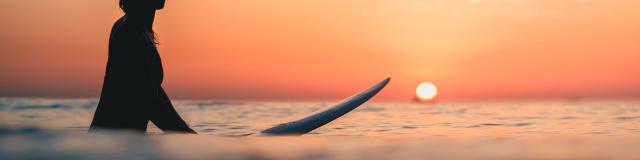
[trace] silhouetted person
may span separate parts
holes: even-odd
[[[109,55],[101,97],[89,131],[92,132],[101,129],[119,129],[145,132],[149,120],[165,132],[197,133],[186,124],[173,107],[167,95],[161,86],[163,79],[163,70],[161,60],[157,51],[155,37],[152,27],[156,10],[164,8],[164,0],[120,0],[120,6],[126,14],[113,25],[109,43]]]

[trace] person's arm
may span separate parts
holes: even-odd
[[[198,134],[194,131],[188,125],[180,116],[175,109],[171,103],[169,98],[163,89],[160,86],[158,96],[159,102],[158,106],[154,107],[150,117],[152,122],[165,133],[179,133]]]

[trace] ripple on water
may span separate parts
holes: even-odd
[[[592,132],[588,132],[588,134],[609,134],[609,132],[605,131],[590,131]]]
[[[570,116],[562,116],[564,117],[560,117],[556,119],[563,120],[569,120],[578,119],[578,117]]]
[[[230,129],[235,130],[242,129],[246,129],[250,127],[248,126],[234,126],[227,128]]]
[[[239,102],[234,102],[216,101],[209,101],[207,102],[200,102],[188,103],[185,105],[192,105],[206,107],[226,106],[235,105],[242,105],[245,103]]]
[[[622,121],[631,120],[640,119],[640,116],[618,116],[620,117],[616,117],[616,119]]]
[[[495,113],[476,113],[476,115],[488,116],[492,116],[497,114]]]
[[[530,134],[545,134],[548,132],[535,130],[531,130],[529,131],[517,132],[515,133]]]
[[[200,129],[206,133],[208,133],[216,131],[218,129],[212,128],[206,128],[204,129]]]
[[[71,106],[62,104],[40,104],[42,105],[36,104],[32,104],[34,105],[23,105],[17,106],[12,109],[17,110],[24,110],[41,109],[67,109],[71,108]]]
[[[501,126],[512,127],[520,127],[529,126],[532,124],[530,123],[518,123],[508,124],[490,123],[485,123],[481,124],[478,124],[465,127],[468,128],[472,128],[489,127],[497,127]]]
[[[419,127],[413,126],[402,126],[402,128],[407,129],[414,129]]]
[[[365,107],[360,107],[362,108],[356,111],[371,112],[380,112],[385,110],[386,109],[381,107],[375,106],[363,106]]]
[[[225,124],[216,124],[213,126],[220,127],[226,127],[230,125]]]
[[[532,124],[530,123],[514,123],[516,124],[512,124],[509,126],[519,127],[528,126]]]
[[[191,126],[197,128],[203,127],[206,127],[207,125],[202,124],[199,124]]]

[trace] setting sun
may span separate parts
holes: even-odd
[[[437,87],[432,83],[428,82],[424,82],[420,84],[419,84],[416,89],[416,95],[419,100],[430,100],[434,98],[437,94]]]

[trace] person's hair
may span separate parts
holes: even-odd
[[[129,7],[130,9],[129,5],[132,3],[128,0],[119,0],[119,6],[122,11],[126,13],[128,9]]]
[[[150,1],[148,0],[119,0],[119,6],[125,13],[133,9],[140,9],[145,6],[145,1]]]
[[[146,6],[144,5],[149,5],[149,0],[119,0],[119,6],[124,13],[125,11],[125,15],[128,11],[130,11],[138,9],[144,9],[142,8]],[[158,36],[155,31],[151,28],[149,30],[150,34],[152,34],[152,37],[155,44],[159,44],[158,40]]]

